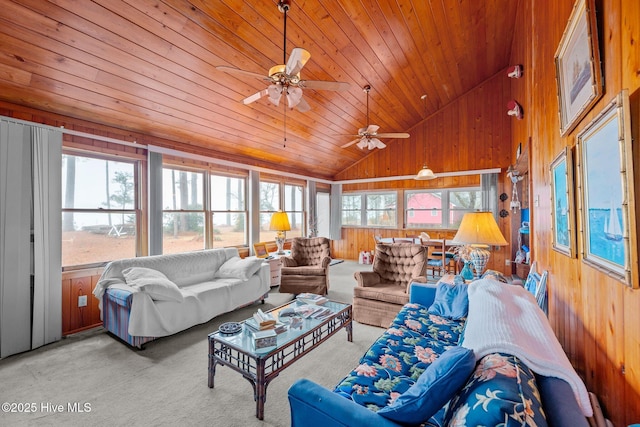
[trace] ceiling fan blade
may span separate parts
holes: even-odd
[[[376,137],[381,138],[408,138],[411,136],[407,133],[378,133],[376,136]]]
[[[247,105],[256,101],[262,97],[268,95],[268,91],[265,89],[263,90],[258,92],[242,100],[243,104]]]
[[[374,135],[376,134],[378,129],[379,129],[379,126],[375,125],[369,125],[366,130],[365,132],[370,135]]]
[[[301,98],[296,108],[297,108],[298,111],[302,112],[306,112],[310,110],[311,108],[310,106],[304,98]]]
[[[302,48],[294,48],[291,53],[289,57],[288,61],[286,65],[286,74],[290,76],[297,75],[304,66],[311,56],[309,52]]]
[[[300,80],[299,85],[300,87],[318,90],[344,91],[348,90],[351,84],[344,82],[325,81],[311,80]]]
[[[269,77],[262,74],[252,72],[239,69],[233,67],[223,66],[217,66],[216,69],[225,72],[232,74],[239,74],[256,78],[263,80],[270,80],[270,78]]]
[[[361,139],[360,137],[358,138],[353,140],[348,143],[341,146],[341,148],[347,148],[356,143],[362,140]]]

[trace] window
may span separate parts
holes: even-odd
[[[304,187],[301,185],[290,184],[280,182],[260,181],[260,241],[274,241],[276,232],[270,230],[271,215],[280,209],[287,213],[289,221],[291,227],[291,231],[286,232],[287,238],[301,236],[305,234],[304,217]]]
[[[247,221],[246,200],[245,196],[246,192],[246,180],[241,178],[217,175],[211,175],[210,179],[211,207],[213,222],[213,247],[238,246],[247,244]]]
[[[342,224],[354,226],[391,227],[397,226],[397,193],[364,193],[362,194],[342,195]]]
[[[284,186],[284,210],[288,215],[291,228],[291,231],[287,232],[288,237],[302,237],[304,232],[303,215],[303,186],[286,184]]]
[[[196,172],[164,167],[163,172],[163,253],[167,254],[197,250],[205,248],[205,214],[203,200],[204,190],[203,186],[204,180],[202,172]]]
[[[473,188],[469,189],[460,189],[425,191],[423,190],[406,192],[406,228],[457,228],[459,225],[465,213],[475,211],[481,208],[481,192],[479,188]]]
[[[275,232],[270,231],[270,223],[272,214],[278,210],[280,205],[279,183],[260,181],[260,240],[261,242],[274,240]]]
[[[137,161],[113,160],[109,158],[92,157],[68,154],[62,155],[62,267],[84,266],[136,256],[136,244],[138,205]]]

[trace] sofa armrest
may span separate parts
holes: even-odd
[[[370,271],[358,271],[354,273],[354,277],[357,282],[357,286],[364,287],[374,286],[380,283],[381,279],[380,275],[378,273]]]
[[[559,378],[536,375],[536,380],[549,427],[571,426],[582,427],[588,427],[589,423],[583,414],[570,385],[565,381]]]
[[[409,294],[411,303],[417,303],[427,307],[431,306],[435,298],[437,284],[429,283],[412,282],[410,285]]]
[[[289,388],[288,395],[291,413],[291,427],[298,427],[367,426],[386,427],[391,426],[395,427],[399,425],[354,402],[319,385],[307,379],[299,379]]]
[[[320,264],[323,269],[327,269],[332,260],[332,258],[328,256],[323,257]]]

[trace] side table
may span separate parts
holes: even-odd
[[[282,261],[277,257],[269,259],[264,260],[269,264],[270,270],[270,286],[272,287],[279,286],[281,281],[281,271]]]

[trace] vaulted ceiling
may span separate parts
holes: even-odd
[[[380,125],[380,132],[406,132],[433,113],[508,66],[518,1],[506,0],[292,0],[287,16],[286,57],[295,46],[309,50],[311,57],[300,74],[303,79],[349,82],[349,90],[341,92],[305,89],[303,96],[312,109],[304,113],[293,109],[286,112],[282,100],[278,108],[265,97],[247,106],[241,100],[267,87],[267,81],[218,71],[215,66],[224,65],[267,75],[270,67],[283,62],[284,16],[277,7],[278,0],[4,0],[0,9],[0,99],[6,101],[175,141],[199,152],[230,160],[246,159],[247,163],[328,179],[370,153],[353,146],[341,149],[366,122],[366,95],[361,88],[370,84],[370,123]],[[383,140],[388,144],[402,144],[404,140]]]

